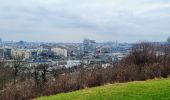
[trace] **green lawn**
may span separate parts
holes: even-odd
[[[120,83],[106,85],[104,86],[92,88],[82,90],[69,93],[65,93],[52,96],[47,97],[43,97],[36,100],[170,100],[170,78],[168,79],[158,79],[139,82]]]

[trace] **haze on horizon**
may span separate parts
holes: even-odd
[[[86,38],[94,39],[98,41],[113,41],[117,40],[121,42],[129,42],[146,41],[144,40],[153,41],[165,41],[170,34],[170,0],[108,0],[0,0],[0,36],[5,40],[12,40],[16,41],[20,40],[33,41],[40,41],[63,42],[79,42]]]

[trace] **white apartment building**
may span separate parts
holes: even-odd
[[[52,48],[51,50],[54,54],[56,56],[62,56],[67,57],[67,50],[66,49],[58,48]]]
[[[23,56],[24,59],[29,59],[31,56],[31,52],[26,50],[20,49],[12,49],[11,54],[13,57],[18,56]]]

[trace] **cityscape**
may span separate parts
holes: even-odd
[[[4,60],[10,64],[15,56],[23,56],[22,60],[26,62],[31,66],[33,65],[44,64],[50,64],[58,66],[67,67],[72,67],[77,66],[83,63],[84,64],[88,65],[89,64],[102,63],[104,67],[104,65],[108,65],[107,63],[120,60],[128,55],[133,45],[134,44],[122,43],[118,43],[118,41],[112,42],[101,43],[97,43],[95,40],[85,39],[80,43],[46,43],[32,42],[28,42],[22,41],[16,42],[2,41],[2,39],[0,39],[0,60]]]
[[[170,0],[0,0],[0,100],[170,100]]]

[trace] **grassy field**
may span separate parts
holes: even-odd
[[[139,82],[119,83],[106,85],[104,86],[92,88],[82,90],[69,93],[65,93],[52,96],[47,97],[43,97],[36,100],[170,100],[170,79],[154,79],[156,80],[151,80],[140,82]]]

